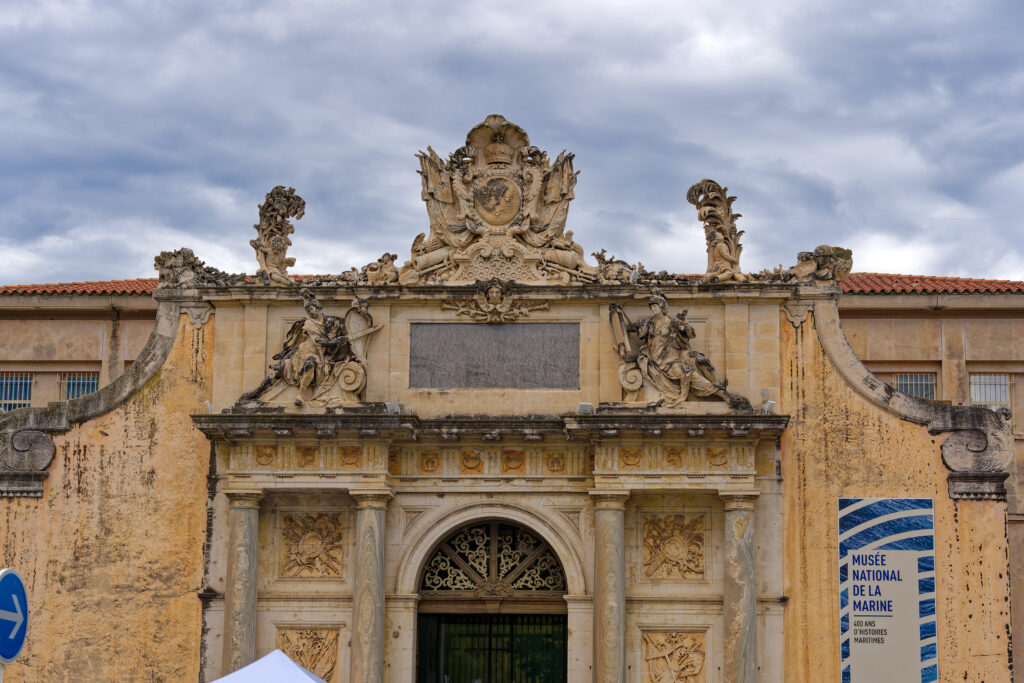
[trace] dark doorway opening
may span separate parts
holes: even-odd
[[[421,614],[418,619],[417,683],[567,683],[567,618],[565,614]]]

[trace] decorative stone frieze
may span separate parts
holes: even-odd
[[[343,573],[344,550],[346,545],[344,518],[341,513],[283,513],[280,519],[280,542],[281,554],[279,568],[279,576],[287,578],[298,577],[341,577]]]
[[[644,683],[705,683],[706,679],[705,665],[706,661],[706,637],[704,633],[684,630],[660,631],[646,631],[642,632],[642,652],[644,668],[642,679]]]
[[[641,518],[643,576],[648,579],[687,579],[702,580],[705,575],[705,533],[707,518],[706,513],[676,514],[661,514],[645,513]]]
[[[463,315],[474,321],[492,323],[503,323],[514,322],[522,317],[528,317],[532,311],[547,310],[549,306],[548,302],[530,303],[519,303],[514,296],[514,282],[494,277],[488,280],[477,280],[477,293],[470,299],[446,299],[442,301],[442,308],[455,311],[455,315]]]
[[[327,683],[335,683],[340,680],[337,676],[337,664],[339,644],[339,629],[309,628],[284,628],[278,630],[276,646],[298,664]]]

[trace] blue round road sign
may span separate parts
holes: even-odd
[[[12,569],[1,569],[0,574],[0,663],[5,664],[11,663],[21,651],[25,641],[28,623],[28,614],[27,597],[23,582],[19,575]]]

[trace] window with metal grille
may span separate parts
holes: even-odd
[[[32,372],[0,371],[0,413],[30,406],[31,402],[32,382]]]
[[[900,391],[916,397],[933,400],[935,399],[935,395],[936,377],[934,373],[895,373],[895,388]]]
[[[970,378],[970,398],[972,404],[996,407],[1002,406],[1010,408],[1010,375],[1002,373],[971,373]]]
[[[99,372],[77,371],[75,372],[61,372],[58,376],[58,400],[68,400],[77,398],[95,392],[98,388]]]

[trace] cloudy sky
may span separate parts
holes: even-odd
[[[684,191],[705,176],[730,187],[746,233],[742,266],[749,270],[795,262],[795,253],[823,243],[853,247],[856,270],[1024,279],[1024,2],[922,0],[695,3],[670,1],[342,2],[3,0],[0,4],[0,284],[149,277],[158,251],[189,245],[207,263],[232,272],[256,271],[250,240],[264,193],[276,184],[293,185],[309,206],[293,237],[297,273],[336,273],[391,251],[406,259],[413,236],[428,228],[414,153],[430,144],[444,156],[462,144],[467,130],[491,113],[503,113],[553,156],[564,147],[575,153],[580,177],[568,225],[588,253],[601,248],[653,270],[700,273],[705,262],[703,236]]]

